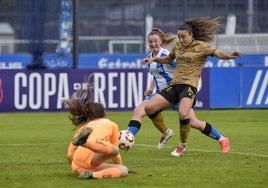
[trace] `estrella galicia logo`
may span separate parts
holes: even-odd
[[[4,94],[2,87],[2,78],[0,78],[0,105],[2,103]]]

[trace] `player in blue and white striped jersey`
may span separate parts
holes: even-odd
[[[153,92],[159,92],[163,89],[169,84],[173,77],[173,73],[176,65],[174,60],[174,62],[173,62],[169,64],[161,64],[154,62],[152,63],[147,66],[149,72],[152,76],[152,81],[150,87],[144,92],[145,98],[134,110],[134,112],[128,126],[128,130],[132,132],[135,136],[139,130],[141,126],[142,118],[147,115],[146,114],[144,108],[146,104],[152,97],[155,93]],[[177,38],[176,36],[170,34],[164,34],[160,29],[156,28],[149,33],[147,38],[150,51],[147,57],[158,57],[167,56],[170,52],[166,49],[162,47],[163,45],[171,42]]]
[[[153,76],[153,80],[155,85],[155,91],[158,92],[165,88],[170,82],[172,80],[174,72],[174,69],[176,65],[175,61],[171,62],[173,63],[167,64],[161,64],[154,62],[148,65],[147,65],[149,73]],[[164,48],[160,48],[159,52],[155,55],[157,57],[166,56],[170,53],[169,52],[168,50]],[[153,51],[147,56],[148,57],[153,57]]]

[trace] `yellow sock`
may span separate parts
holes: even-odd
[[[162,133],[164,133],[167,129],[168,127],[165,125],[163,117],[161,113],[162,112],[158,112],[156,116],[152,117],[149,117],[152,121],[156,128]]]
[[[190,123],[189,119],[184,119],[186,120],[180,120],[180,129],[179,127],[180,131],[179,129],[180,133],[180,137],[181,143],[187,143],[188,136],[189,136],[190,129],[191,125],[190,127]]]

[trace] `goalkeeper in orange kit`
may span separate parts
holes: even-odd
[[[80,90],[73,94],[71,98],[63,101],[66,108],[70,113],[69,117],[74,126],[81,126],[76,132],[69,146],[67,156],[73,171],[79,178],[86,179],[116,178],[126,176],[128,173],[128,168],[122,164],[122,160],[119,151],[118,125],[114,122],[106,118],[106,114],[103,105],[99,103],[93,103],[90,99],[90,87],[89,83],[87,90]],[[105,162],[111,159],[112,163]]]

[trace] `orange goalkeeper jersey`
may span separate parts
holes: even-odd
[[[77,130],[74,136],[77,136],[85,127],[89,126],[93,127],[93,131],[89,135],[88,139],[96,141],[103,141],[111,144],[115,146],[119,146],[118,129],[118,125],[114,122],[106,118],[99,118],[86,123]],[[85,168],[89,168],[94,152],[89,149],[82,146],[76,146],[71,143],[70,144],[68,150],[68,159],[71,164],[75,157],[75,160],[77,165],[82,166]],[[112,159],[114,164],[122,164],[122,162],[120,154],[119,154],[113,159]]]

